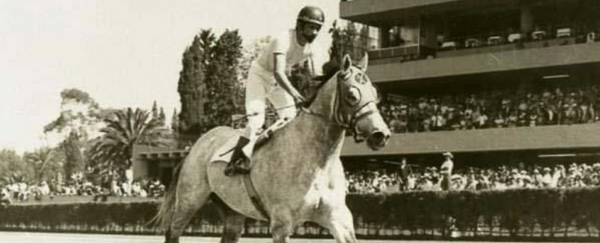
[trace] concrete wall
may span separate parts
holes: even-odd
[[[600,53],[600,43],[593,43],[589,44],[582,44],[559,46],[554,46],[541,48],[521,49],[508,51],[443,58],[407,62],[399,63],[401,62],[369,65],[368,73],[370,79],[374,82],[387,82],[441,77],[461,75],[508,71],[580,64],[600,62],[600,54],[591,55],[591,53]]]
[[[342,152],[342,156],[383,155],[395,155],[439,153],[444,151],[461,152],[513,151],[543,149],[549,149],[600,148],[600,123],[592,123],[594,124],[565,125],[530,127],[504,128],[458,131],[446,131],[419,133],[413,133],[393,134],[386,148],[376,152],[371,151],[364,143],[357,144],[353,142],[351,138],[346,139]]]

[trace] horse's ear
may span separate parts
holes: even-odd
[[[363,57],[358,65],[363,72],[366,72],[367,71],[368,61],[368,53],[365,53]]]
[[[352,65],[352,62],[350,57],[347,53],[343,58],[342,63],[340,69],[343,72],[345,72],[349,70]]]

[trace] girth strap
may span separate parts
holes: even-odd
[[[255,187],[251,179],[250,174],[252,173],[250,173],[242,175],[243,179],[243,182],[248,193],[250,197],[251,201],[254,206],[264,218],[268,221],[270,221],[270,217],[266,210],[265,206],[257,192]]]

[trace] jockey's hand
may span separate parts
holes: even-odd
[[[292,96],[296,105],[297,103],[298,105],[303,104],[307,101],[306,100],[299,92],[296,91],[292,93]]]

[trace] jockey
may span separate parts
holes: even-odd
[[[265,122],[266,98],[272,104],[277,111],[279,118],[273,125],[280,126],[288,122],[296,116],[296,105],[303,103],[305,99],[292,85],[286,75],[290,73],[292,66],[309,61],[310,72],[314,75],[321,75],[321,61],[316,58],[318,53],[313,43],[324,22],[325,18],[323,11],[319,7],[305,6],[299,13],[296,23],[296,27],[274,38],[264,49],[256,61],[252,64],[246,81],[245,100],[246,114],[248,118],[248,123],[233,152],[230,162],[225,170],[225,174],[229,176],[239,173],[249,173],[249,162],[257,136]]]

